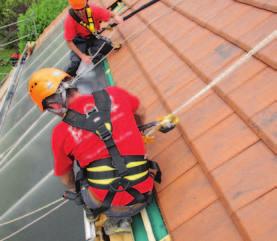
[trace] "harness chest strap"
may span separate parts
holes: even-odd
[[[86,16],[88,20],[88,23],[84,22],[75,12],[73,9],[71,9],[69,10],[69,14],[72,16],[75,21],[87,29],[92,33],[95,33],[95,27],[94,22],[92,16],[92,11],[90,7],[86,7]]]
[[[86,171],[89,185],[96,188],[104,189],[108,189],[109,191],[103,202],[103,204],[101,208],[94,210],[95,215],[96,215],[110,208],[114,196],[116,192],[126,191],[133,196],[136,202],[147,202],[146,197],[138,191],[131,187],[147,179],[146,178],[150,175],[155,175],[149,172],[150,169],[157,169],[157,174],[154,180],[160,182],[161,176],[160,170],[157,164],[144,158],[144,156],[121,156],[119,151],[113,139],[112,133],[111,112],[111,100],[108,93],[104,90],[93,93],[96,107],[87,114],[81,114],[73,110],[69,110],[63,120],[65,122],[74,127],[87,130],[95,134],[104,142],[111,157],[109,158],[94,161],[86,167]]]

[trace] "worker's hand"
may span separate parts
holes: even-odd
[[[82,55],[81,56],[81,60],[86,64],[91,64],[92,62],[92,57],[88,55],[84,54]]]
[[[124,21],[122,17],[118,15],[114,15],[114,17],[113,17],[117,24],[120,24],[124,22],[122,21]]]
[[[84,203],[82,197],[80,193],[78,193],[67,190],[67,191],[64,192],[63,197],[65,199],[67,199],[75,202],[76,206],[77,204],[78,206],[83,204]]]

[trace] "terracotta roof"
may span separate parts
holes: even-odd
[[[177,129],[166,135],[158,134],[156,143],[149,146],[149,155],[160,163],[164,174],[164,182],[157,186],[159,203],[166,222],[174,241],[189,240],[193,241],[214,240],[245,240],[266,241],[275,240],[277,235],[276,202],[277,168],[276,164],[277,142],[276,126],[277,60],[277,40],[275,39],[214,88],[210,90],[193,104],[179,113],[181,123]],[[270,34],[277,28],[276,1],[251,0],[245,1],[223,0],[164,0],[147,9],[120,26],[113,38],[120,41],[129,38],[123,48],[109,57],[112,73],[116,83],[141,97],[142,103],[145,107],[147,120],[152,120],[160,116],[173,111],[213,80],[217,75],[223,71]],[[108,6],[113,0],[101,0],[103,6]],[[148,0],[142,0],[135,4],[134,9]],[[151,21],[162,15],[163,16],[146,28]],[[140,31],[136,36],[130,37],[135,31]],[[129,5],[136,0],[126,0]]]

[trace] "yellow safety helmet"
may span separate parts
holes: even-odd
[[[85,7],[87,4],[87,0],[68,0],[69,3],[72,9],[77,10],[85,8]]]
[[[38,106],[41,111],[45,111],[42,103],[44,99],[56,93],[57,90],[61,83],[66,77],[71,77],[67,73],[63,71],[56,68],[43,68],[33,73],[29,81],[28,90],[29,93],[32,99]]]

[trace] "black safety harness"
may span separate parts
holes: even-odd
[[[75,12],[73,9],[69,9],[69,13],[72,18],[78,23],[82,26],[89,30],[91,34],[94,34],[96,32],[94,23],[92,15],[92,11],[90,7],[88,6],[86,6],[85,9],[86,16],[88,21],[88,23],[84,22]]]
[[[161,172],[157,163],[149,160],[142,156],[122,156],[119,151],[113,138],[112,132],[111,113],[111,100],[108,94],[105,90],[101,90],[92,94],[94,96],[95,106],[91,111],[86,114],[81,114],[73,110],[69,109],[63,119],[63,121],[73,127],[83,129],[91,132],[97,135],[104,143],[109,153],[110,157],[104,159],[92,161],[88,166],[83,169],[88,185],[95,188],[109,190],[100,208],[93,210],[93,214],[96,216],[109,209],[116,193],[125,191],[135,198],[129,205],[148,202],[151,197],[150,193],[143,194],[136,190],[133,186],[145,180],[150,176],[153,176],[156,182],[161,183]],[[155,175],[152,170],[156,171]]]

